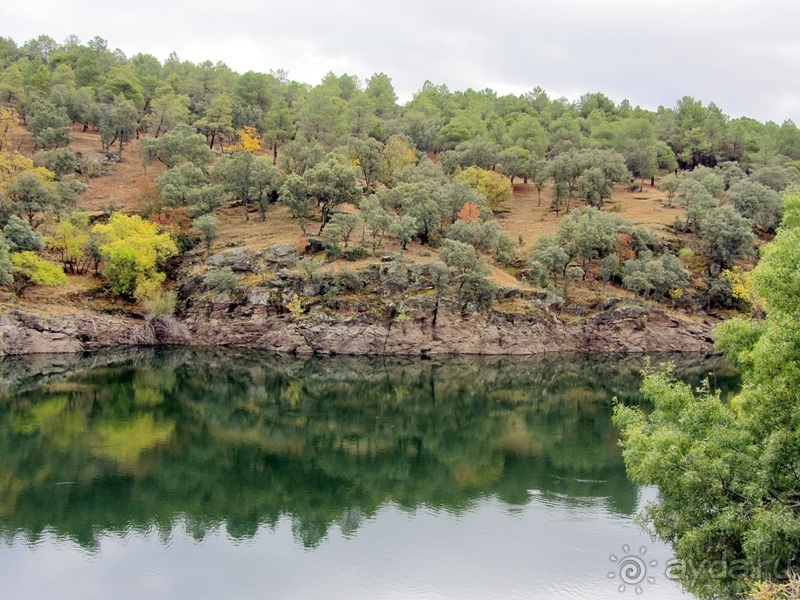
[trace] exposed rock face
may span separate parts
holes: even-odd
[[[709,324],[699,324],[678,320],[659,311],[648,311],[636,306],[622,306],[575,323],[566,323],[550,314],[514,314],[491,312],[462,314],[457,305],[431,298],[410,308],[408,321],[387,320],[368,313],[354,315],[340,319],[321,313],[295,321],[288,315],[275,315],[263,304],[238,306],[211,303],[195,306],[178,325],[186,328],[178,331],[156,326],[144,334],[145,322],[139,319],[101,315],[82,315],[71,318],[46,319],[19,311],[0,315],[0,355],[75,352],[113,346],[185,344],[189,345],[250,347],[278,352],[308,354],[387,355],[441,355],[445,354],[526,355],[561,352],[625,353],[670,352],[713,352]]]
[[[86,312],[69,317],[47,318],[17,310],[0,313],[0,356],[47,353],[71,353],[108,347],[146,345],[166,345],[187,343],[191,341],[187,331],[180,323],[158,319],[147,321],[126,316],[117,316]]]
[[[633,306],[623,306],[588,318],[580,322],[567,324],[549,314],[507,314],[487,312],[462,315],[458,306],[431,298],[429,302],[421,302],[409,310],[410,321],[402,322],[381,320],[370,314],[358,314],[340,320],[321,314],[294,321],[288,316],[270,316],[261,306],[245,314],[229,311],[226,305],[210,305],[202,313],[188,314],[185,322],[192,332],[193,343],[203,345],[219,344],[305,354],[402,355],[482,354],[487,355],[527,355],[558,352],[629,353],[664,352],[713,352],[709,325],[699,325],[675,319],[659,311],[649,311]]]
[[[263,282],[254,288],[230,290],[215,295],[204,287],[202,276],[196,274],[180,280],[177,287],[182,301],[178,319],[146,319],[86,312],[70,318],[47,319],[15,310],[0,315],[0,355],[77,351],[114,346],[183,344],[187,345],[249,347],[284,353],[359,355],[442,355],[449,354],[528,355],[558,352],[622,353],[677,352],[713,352],[710,322],[697,323],[672,317],[663,312],[611,302],[604,311],[581,319],[561,319],[562,300],[546,293],[501,287],[498,294],[503,302],[494,310],[478,310],[434,291],[434,275],[426,265],[405,265],[393,262],[371,265],[358,272],[346,271],[305,276],[289,270],[299,259],[292,245],[286,243],[257,252],[239,248],[210,257],[208,265],[214,268],[228,267],[240,273],[259,271]],[[304,314],[293,314],[285,307],[293,298],[301,298]]]

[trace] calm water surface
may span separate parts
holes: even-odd
[[[685,597],[663,574],[671,549],[650,540],[633,522],[637,510],[656,495],[627,481],[611,418],[612,398],[637,404],[641,360],[598,358],[387,360],[343,358],[280,358],[252,352],[179,350],[119,352],[87,356],[28,357],[0,362],[0,587],[2,598],[126,599],[153,598],[333,598],[352,599],[615,598],[637,596],[634,584],[620,580],[620,562],[630,553],[645,559],[648,577],[639,582],[642,598],[660,599]],[[698,386],[710,372],[712,385],[726,391],[737,385],[735,373],[719,360],[676,358],[678,374]]]

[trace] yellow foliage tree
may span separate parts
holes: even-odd
[[[250,126],[246,126],[235,131],[239,141],[226,149],[227,152],[234,152],[244,150],[253,152],[261,148],[261,138],[255,127]]]
[[[12,108],[6,107],[0,108],[0,152],[7,148],[10,141],[15,137],[17,133],[23,131],[21,121],[17,111]]]
[[[87,255],[88,231],[88,215],[81,212],[76,212],[71,215],[62,217],[53,234],[44,238],[48,248],[58,253],[65,269],[71,273],[84,273],[90,264]]]
[[[15,151],[10,153],[0,153],[0,190],[4,190],[12,184],[19,173],[34,169],[34,163],[30,158],[26,157],[18,152]]]
[[[721,276],[730,282],[733,299],[739,308],[743,310],[750,308],[754,302],[755,297],[753,293],[750,274],[743,272],[740,266],[735,266],[731,269],[726,269],[722,271]]]
[[[29,250],[12,254],[11,260],[12,264],[12,273],[14,280],[13,286],[17,294],[21,296],[24,290],[32,284],[44,286],[61,286],[67,284],[67,278],[62,268],[42,258]]]
[[[382,163],[381,167],[382,175],[382,180],[387,187],[392,187],[394,184],[394,177],[399,170],[405,167],[413,165],[417,163],[417,156],[416,151],[412,148],[400,137],[393,137],[387,143],[382,151]]]
[[[476,191],[482,194],[486,197],[488,206],[493,210],[499,210],[505,201],[510,198],[513,192],[513,187],[509,180],[504,176],[499,173],[473,166],[464,170],[458,174],[458,178],[465,182]]]
[[[104,273],[111,291],[121,296],[140,300],[144,300],[156,292],[165,279],[165,275],[161,270],[168,258],[177,254],[177,248],[170,236],[165,233],[159,234],[157,224],[146,221],[137,215],[127,216],[116,212],[107,224],[96,224],[92,231],[97,234],[101,241],[99,246],[104,262]]]

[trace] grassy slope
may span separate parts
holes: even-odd
[[[216,213],[221,222],[220,234],[212,249],[214,253],[235,246],[257,250],[279,243],[292,242],[301,236],[301,231],[284,206],[271,206],[263,222],[257,212],[250,212],[250,221],[245,221],[241,207],[225,206]],[[112,202],[119,210],[134,211],[141,209],[140,184],[142,176],[154,181],[164,170],[162,166],[154,164],[144,169],[139,158],[137,141],[133,141],[126,149],[121,162],[113,166],[110,175],[90,180],[89,189],[81,198],[79,207],[95,215]],[[497,216],[501,229],[522,242],[517,256],[526,257],[540,235],[555,233],[564,213],[557,215],[550,210],[547,190],[543,191],[542,205],[538,206],[535,186],[517,181],[514,185],[514,197],[506,204],[506,210]],[[674,222],[675,216],[682,213],[682,208],[664,208],[664,195],[646,183],[642,192],[628,192],[625,186],[616,186],[613,198],[603,209],[616,212],[628,220],[662,231]],[[84,295],[98,286],[98,279],[87,276],[69,276],[69,285],[62,288],[31,288],[20,303],[48,314],[61,314],[87,302]],[[77,125],[73,130],[72,150],[88,153],[100,152],[99,134],[91,131],[84,133]],[[570,298],[579,303],[598,301],[601,292],[595,282],[587,282],[586,286],[574,285],[570,291]],[[409,245],[405,257],[416,262],[427,262],[436,256],[436,251],[414,242]],[[490,277],[499,285],[527,287],[503,269],[494,266]],[[399,246],[392,237],[386,237],[381,252],[400,252]],[[354,270],[377,259],[368,258],[352,263],[343,263]],[[630,296],[625,290],[608,288],[605,295]],[[309,222],[308,231],[315,234],[320,224],[318,220]]]

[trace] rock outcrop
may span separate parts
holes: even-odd
[[[512,314],[492,311],[462,314],[457,305],[432,299],[412,304],[407,313],[408,320],[382,320],[369,313],[352,315],[341,319],[322,314],[294,320],[289,316],[270,316],[262,306],[245,312],[230,311],[227,305],[210,304],[201,311],[192,311],[184,322],[192,333],[192,343],[202,345],[227,345],[302,354],[389,355],[439,355],[450,354],[511,355],[530,355],[559,352],[626,353],[670,352],[713,352],[710,323],[698,324],[673,318],[660,311],[649,311],[636,306],[622,306],[573,323],[567,323],[548,313]]]
[[[283,353],[335,355],[532,355],[559,352],[618,353],[687,352],[714,352],[710,335],[714,323],[677,318],[663,312],[617,302],[606,302],[606,309],[586,317],[566,316],[562,300],[545,292],[508,288],[499,289],[500,303],[492,309],[469,307],[462,300],[436,292],[435,275],[426,265],[406,265],[394,261],[370,265],[362,270],[318,273],[290,271],[299,258],[291,245],[284,244],[256,252],[240,248],[210,257],[208,265],[214,268],[228,267],[241,274],[260,273],[260,283],[254,286],[215,292],[205,288],[202,275],[185,275],[177,284],[181,303],[177,316],[147,320],[140,316],[83,312],[68,318],[46,318],[16,309],[0,314],[0,355],[85,351],[102,347],[145,345],[176,345],[248,347]],[[298,298],[301,310],[289,310],[288,304]]]
[[[275,315],[264,305],[235,306],[231,304],[207,303],[195,306],[182,320],[167,324],[120,316],[83,314],[68,318],[45,318],[20,311],[0,315],[0,355],[77,352],[105,347],[144,345],[177,345],[248,347],[284,353],[334,355],[443,355],[447,354],[530,355],[559,352],[625,353],[671,352],[712,352],[711,323],[694,323],[677,319],[659,311],[649,311],[637,306],[621,306],[570,324],[548,313],[514,314],[491,311],[463,314],[455,304],[432,298],[408,306],[407,320],[385,320],[370,312],[338,318],[324,313],[295,320],[291,315]]]

